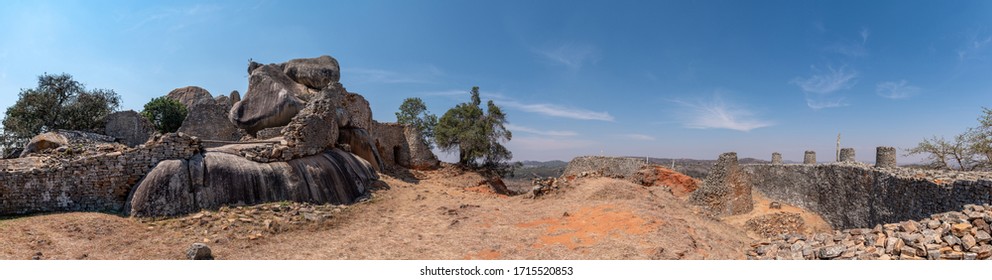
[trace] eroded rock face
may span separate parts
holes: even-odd
[[[186,118],[178,131],[207,140],[237,141],[243,136],[239,130],[227,117],[229,107],[222,103],[198,103],[190,107]]]
[[[149,121],[133,110],[119,112],[113,113],[107,116],[107,122],[105,126],[105,134],[116,139],[122,143],[130,147],[134,147],[138,145],[143,144],[155,133],[155,128]]]
[[[340,130],[338,142],[341,144],[347,144],[350,148],[350,152],[367,161],[374,167],[376,171],[382,171],[384,168],[382,160],[377,149],[372,144],[372,138],[366,130],[359,128],[345,128]]]
[[[188,87],[177,88],[169,92],[166,97],[180,102],[188,108],[192,108],[195,104],[204,103],[214,103],[214,100],[211,94],[206,90],[197,86],[186,86]]]
[[[125,210],[133,216],[173,216],[233,204],[253,204],[286,200],[302,202],[342,204],[351,203],[366,193],[372,182],[378,180],[378,176],[370,163],[350,153],[335,149],[326,152],[285,162],[258,163],[239,156],[220,152],[207,152],[200,156],[195,156],[188,160],[171,160],[162,162],[138,184],[130,196]]]
[[[306,103],[301,97],[306,91],[303,85],[294,82],[287,77],[279,66],[274,64],[260,66],[252,70],[249,79],[249,88],[243,99],[234,104],[230,111],[229,116],[230,121],[240,128],[244,129],[252,134],[261,129],[286,125],[291,121],[293,117],[303,109]]]

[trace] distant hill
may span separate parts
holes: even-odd
[[[647,157],[648,161],[652,164],[663,166],[671,169],[674,161],[674,170],[694,178],[703,179],[708,175],[710,169],[716,162],[716,160],[687,159],[683,158],[677,159]],[[569,162],[558,160],[550,161],[524,161],[520,162],[523,166],[515,171],[512,177],[507,176],[514,179],[525,179],[553,177],[559,177],[563,172]],[[739,159],[740,164],[771,163],[769,161],[752,158]],[[625,156],[627,158],[645,159],[645,157]],[[786,161],[786,163],[791,163],[791,161]]]
[[[558,177],[562,174],[568,162],[557,160],[550,161],[525,161],[519,162],[524,166],[516,169],[512,175],[512,178],[517,179],[531,179],[535,178]]]

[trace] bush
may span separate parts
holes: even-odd
[[[164,133],[176,132],[181,126],[187,115],[187,108],[180,102],[167,97],[159,97],[153,99],[145,105],[141,115],[151,122],[159,132]]]

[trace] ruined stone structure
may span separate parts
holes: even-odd
[[[876,167],[883,168],[893,168],[897,167],[896,160],[896,149],[893,147],[879,146],[881,147],[877,147],[876,156]]]
[[[440,162],[427,146],[421,139],[420,133],[414,128],[408,125],[404,125],[395,123],[381,123],[372,121],[372,137],[383,161],[388,164],[392,164],[408,168],[422,170],[438,168]]]
[[[121,152],[115,152],[64,159],[55,157],[26,157],[0,161],[0,215],[63,211],[91,211],[116,212],[121,210],[130,191],[159,161],[170,159],[187,159],[200,150],[199,140],[183,134],[166,134],[146,145]]]
[[[806,164],[816,164],[816,155],[814,151],[812,151],[807,150],[804,154],[804,158],[803,163]]]
[[[839,161],[842,162],[854,162],[856,161],[855,154],[855,150],[852,148],[842,148],[840,151],[839,157]]]
[[[618,178],[634,178],[641,169],[648,164],[641,158],[610,157],[596,156],[584,156],[578,157],[571,160],[564,171],[562,177],[579,176],[583,173],[590,174],[596,174],[600,176]]]
[[[772,155],[771,163],[774,164],[781,164],[783,163],[782,156],[780,153],[776,152],[775,151]]]
[[[737,154],[733,152],[729,152],[720,155],[715,165],[712,169],[700,188],[692,194],[689,201],[694,204],[700,205],[714,214],[719,216],[743,214],[753,210],[753,202],[751,194],[751,190],[752,186],[746,180],[738,163]]]
[[[379,147],[400,148],[389,152],[388,163],[415,168],[433,168],[439,164],[436,158],[411,127],[374,123],[368,101],[358,94],[347,92],[339,82],[340,76],[338,62],[329,56],[309,59],[296,59],[280,64],[249,64],[249,90],[243,97],[237,92],[215,98],[207,91],[195,86],[179,88],[166,95],[188,106],[189,113],[179,132],[151,137],[150,126],[133,111],[114,114],[105,131],[109,136],[68,132],[39,136],[22,158],[0,161],[0,215],[61,211],[105,211],[141,216],[170,216],[235,204],[249,204],[287,200],[315,203],[348,204],[364,196],[386,163],[379,151]],[[263,140],[255,138],[261,130],[271,134]]]

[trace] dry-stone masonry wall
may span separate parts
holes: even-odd
[[[0,215],[23,214],[41,212],[76,211],[94,211],[115,212],[121,210],[131,188],[160,161],[170,159],[187,159],[202,149],[198,139],[187,135],[170,133],[163,135],[151,143],[121,152],[103,153],[97,155],[68,159],[33,157],[0,161]]]
[[[856,161],[855,156],[855,150],[852,148],[844,148],[840,150],[839,159],[839,161],[844,162],[852,162]]]
[[[883,168],[893,168],[897,167],[896,160],[896,149],[893,147],[879,146],[881,147],[877,147],[876,154],[876,167]]]
[[[372,121],[372,128],[371,135],[378,151],[384,163],[396,165],[408,168],[423,170],[436,168],[440,162],[433,153],[421,139],[419,132],[414,128],[409,126],[396,123],[381,123]]]
[[[807,164],[778,165],[760,164],[740,166],[752,186],[772,199],[792,204],[821,214],[827,222],[836,228],[872,227],[877,224],[923,218],[936,213],[959,210],[966,204],[980,204],[992,201],[992,174],[973,172],[949,172],[927,171],[899,168],[878,168],[864,163],[842,162],[838,163],[811,165]]]
[[[749,212],[753,209],[753,202],[751,192],[752,187],[743,177],[736,153],[731,152],[720,155],[715,165],[712,169],[700,188],[691,194],[689,201],[692,203],[703,206],[711,212],[719,216],[741,214]]]
[[[772,158],[771,163],[774,164],[781,164],[783,163],[782,156],[780,153],[776,152],[772,154]]]

